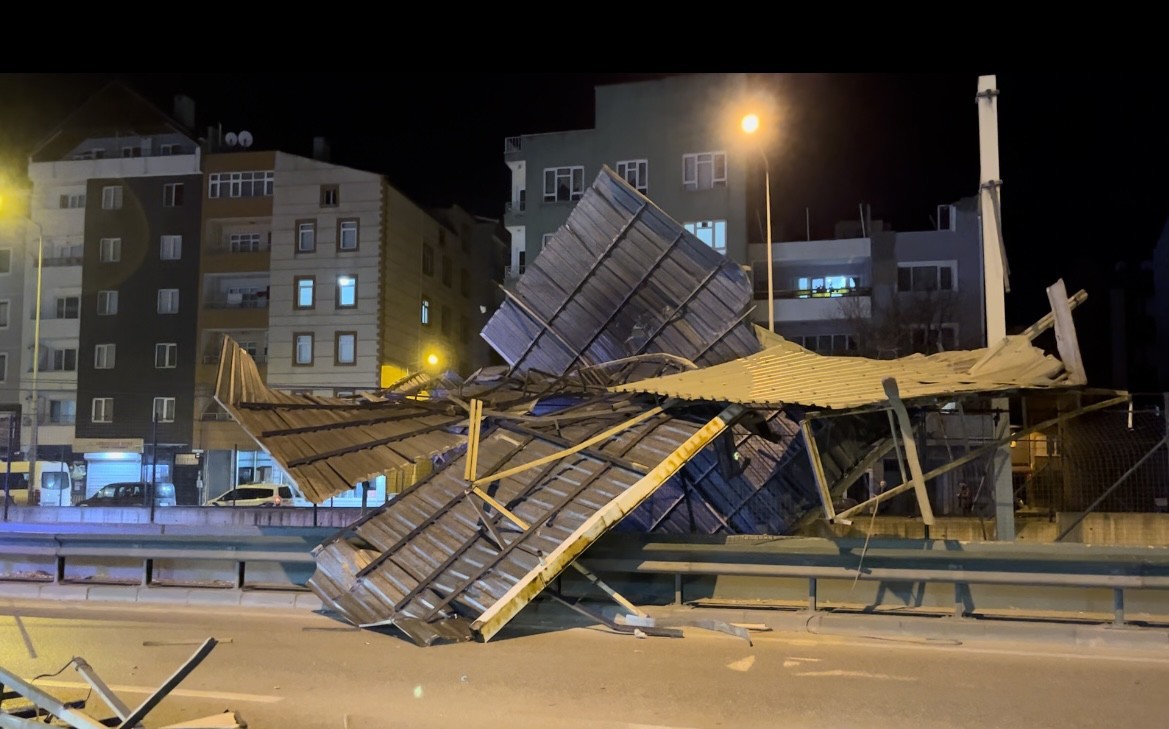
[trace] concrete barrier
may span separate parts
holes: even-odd
[[[330,527],[339,531],[362,517],[361,508],[320,507],[316,509],[306,507],[161,507],[154,509],[153,517],[148,507],[71,507],[10,507],[7,522],[18,524],[196,525],[222,527],[256,526],[267,527]],[[5,527],[0,521],[0,531]]]

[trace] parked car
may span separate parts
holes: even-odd
[[[155,506],[176,506],[175,488],[173,483],[163,483],[153,484],[149,482],[115,482],[102,487],[93,495],[86,499],[79,502],[78,506],[148,506],[147,495],[153,488]]]
[[[260,483],[243,485],[230,490],[207,502],[210,506],[265,507],[302,505],[303,499],[287,484]]]

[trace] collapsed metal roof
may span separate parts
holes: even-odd
[[[575,559],[602,534],[624,520],[626,529],[688,533],[784,533],[820,501],[832,519],[831,489],[847,484],[897,440],[877,430],[870,413],[849,426],[811,418],[811,408],[850,409],[890,402],[900,384],[899,420],[908,422],[901,400],[1082,383],[1069,306],[1062,284],[1054,287],[1052,315],[1018,337],[1009,337],[988,349],[881,361],[816,355],[748,322],[753,291],[742,269],[705,245],[606,167],[481,333],[510,365],[506,371],[437,380],[416,373],[389,389],[354,400],[287,395],[267,389],[249,355],[225,337],[215,397],[294,479],[310,500],[318,503],[371,477],[430,460],[435,471],[317,549],[317,570],[309,584],[325,603],[359,626],[394,625],[423,646],[439,639],[489,638],[568,566],[587,572]],[[1055,324],[1064,363],[1030,346],[1035,334]],[[816,432],[837,434],[819,446]]]

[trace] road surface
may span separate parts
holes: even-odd
[[[1050,644],[812,635],[805,633],[753,633],[753,644],[723,633],[687,628],[685,638],[640,638],[612,633],[602,627],[535,628],[510,627],[490,642],[418,647],[397,635],[355,629],[326,616],[298,611],[23,602],[0,603],[0,665],[24,677],[53,672],[80,655],[133,706],[165,679],[209,636],[223,642],[148,718],[146,727],[237,709],[252,729],[353,729],[466,727],[536,729],[862,728],[866,729],[1059,727],[1161,729],[1169,724],[1169,649],[1132,651]],[[72,668],[37,682],[67,698],[84,696],[87,688]],[[106,717],[99,701],[91,698],[91,710]]]

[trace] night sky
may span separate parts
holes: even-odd
[[[0,162],[19,165],[28,148],[108,81],[119,77],[169,113],[175,93],[195,98],[198,132],[220,122],[225,131],[251,130],[257,149],[272,148],[309,156],[314,135],[327,137],[336,163],[383,173],[396,188],[424,206],[456,203],[477,214],[500,218],[509,187],[502,142],[508,136],[593,127],[594,84],[659,77],[667,74],[423,74],[239,74],[0,74]],[[1048,310],[1044,287],[1063,276],[1070,290],[1088,289],[1090,306],[1107,301],[1102,279],[1122,261],[1132,268],[1148,257],[1169,214],[1169,146],[1158,92],[1169,76],[1114,74],[998,74],[1004,236],[1011,266],[1013,290],[1007,297],[1008,326],[1025,326]],[[781,145],[772,160],[775,228],[787,239],[804,236],[804,210],[809,208],[813,237],[828,237],[836,220],[857,217],[858,203],[870,203],[873,216],[900,230],[930,229],[935,207],[978,192],[977,72],[939,74],[779,74],[773,79],[788,111]]]

